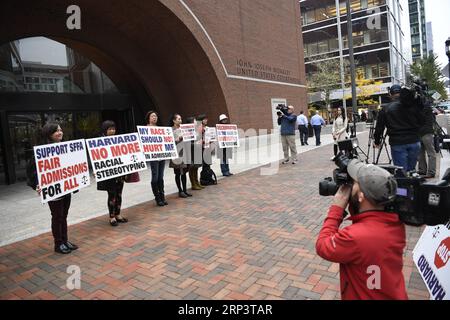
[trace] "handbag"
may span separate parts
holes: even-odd
[[[136,183],[140,181],[140,177],[138,172],[136,172],[126,175],[125,180],[126,183]]]

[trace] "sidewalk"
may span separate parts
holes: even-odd
[[[298,165],[282,165],[277,175],[263,176],[259,167],[221,180],[217,186],[210,186],[201,191],[193,191],[194,197],[182,200],[175,195],[168,196],[169,206],[157,208],[153,202],[145,202],[124,210],[131,221],[116,228],[109,226],[105,214],[69,227],[69,238],[81,248],[65,256],[53,253],[52,234],[46,233],[33,238],[0,247],[0,299],[254,299],[339,299],[339,265],[322,260],[315,252],[315,242],[332,199],[318,195],[318,181],[330,175],[335,166],[329,159],[332,152],[331,144],[301,154]],[[429,295],[412,261],[412,251],[423,229],[407,227],[407,243],[403,268],[409,299],[428,299]],[[71,290],[66,287],[68,265],[79,267],[81,271],[81,289]],[[362,146],[367,145],[367,132],[359,136]],[[74,199],[74,204],[81,201],[81,196]]]
[[[51,220],[48,205],[42,205],[37,193],[23,183],[19,183],[11,186],[0,186],[0,237],[0,247],[11,243],[49,232]],[[242,139],[241,146],[233,156],[233,161],[239,161],[239,164],[231,164],[232,173],[239,173],[277,161],[282,158],[282,150],[279,135],[260,137],[261,141],[268,141],[259,146],[255,137]],[[91,185],[73,196],[68,219],[69,226],[103,215],[105,224],[109,222],[107,206],[107,193],[103,191],[97,191],[94,177],[91,176]],[[155,199],[150,188],[150,169],[140,172],[141,181],[139,183],[125,184],[123,195],[123,209]],[[165,190],[167,194],[178,192],[174,179],[173,170],[169,168],[167,162],[165,173]],[[301,147],[297,132],[297,149],[299,153],[303,153],[315,149],[314,142],[316,138],[309,138],[310,146]],[[214,162],[212,167],[219,179],[222,179],[219,160],[213,157]],[[321,138],[322,145],[333,143],[331,135],[325,134]],[[188,189],[191,184],[188,180]]]

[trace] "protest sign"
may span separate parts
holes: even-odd
[[[181,124],[180,127],[182,133],[183,139],[183,141],[195,141],[197,137],[197,134],[195,124]]]
[[[238,132],[237,125],[227,124],[218,124],[216,125],[217,133],[217,139],[220,148],[238,148],[240,144],[239,143],[239,137]]]
[[[436,300],[450,300],[450,222],[445,225],[439,225],[431,227],[427,226],[413,251],[413,259],[429,291],[431,299]]]
[[[86,140],[87,147],[97,183],[98,182],[122,176],[147,169],[146,160],[140,142],[139,137],[137,133],[100,137]]]
[[[216,127],[206,127],[205,132],[205,143],[208,143],[217,141]]]
[[[86,152],[85,139],[71,141],[44,145],[34,147],[34,152],[39,185],[41,190],[41,198],[43,204],[65,195],[81,189],[90,185],[90,181],[89,170]]]
[[[141,144],[147,161],[156,161],[163,160],[174,159],[178,158],[178,153],[174,137],[172,127],[142,126],[137,127]]]

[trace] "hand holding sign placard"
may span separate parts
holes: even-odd
[[[238,132],[237,125],[227,124],[218,124],[216,125],[217,133],[217,139],[220,148],[238,148],[240,144],[239,141],[239,137]]]
[[[197,138],[197,134],[195,124],[181,124],[180,127],[182,133],[183,141],[195,141]]]
[[[39,146],[35,146],[34,150],[37,173],[42,203],[46,203],[65,195],[81,189],[90,185],[90,179],[84,139],[66,142],[56,143]]]
[[[137,133],[131,133],[122,135],[102,137],[95,138],[86,140],[90,159],[91,159],[96,180],[98,182],[122,176],[147,169],[145,158],[139,141],[139,137]]]
[[[178,158],[178,154],[172,128],[170,127],[142,126],[137,127],[141,144],[147,161],[156,161],[163,160],[174,159]]]

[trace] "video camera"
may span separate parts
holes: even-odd
[[[277,115],[281,115],[284,111],[285,114],[287,112],[288,108],[286,105],[282,104],[278,104],[276,108],[275,109],[280,111],[277,111]]]
[[[431,226],[447,223],[450,219],[450,169],[447,170],[442,181],[436,184],[432,183],[426,183],[424,178],[420,177],[416,174],[405,173],[403,168],[395,166],[379,166],[393,175],[397,183],[397,191],[396,198],[390,203],[386,204],[385,211],[390,212],[397,213],[401,221],[408,225],[416,226],[420,226],[425,224]],[[353,179],[347,174],[347,168],[351,160],[357,158],[356,148],[358,143],[352,139],[337,142],[341,151],[334,160],[338,168],[333,171],[333,178],[329,177],[319,182],[319,194],[322,196],[330,196],[335,195],[341,185],[349,184],[353,184]]]
[[[428,89],[429,91],[428,85],[425,80],[414,78],[410,86],[411,87],[402,87],[400,94],[400,102],[405,105],[410,106],[414,105],[420,109],[430,104],[430,100],[428,94]]]

